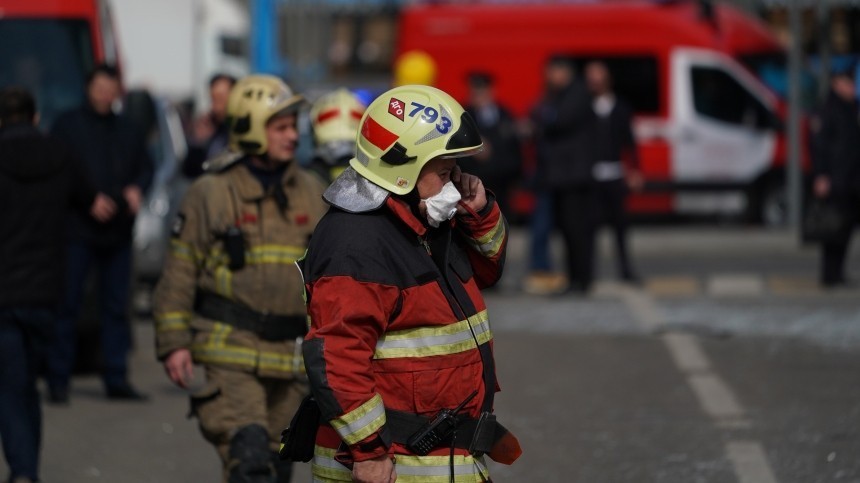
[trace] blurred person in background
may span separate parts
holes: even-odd
[[[303,256],[313,230],[327,208],[321,197],[325,186],[318,176],[301,168],[295,158],[299,137],[296,114],[305,101],[277,77],[254,75],[239,80],[228,101],[228,122],[231,148],[237,155],[197,179],[188,190],[174,225],[170,251],[154,297],[157,355],[172,383],[187,389],[194,378],[193,363],[204,364],[205,384],[191,392],[191,414],[197,417],[203,436],[214,445],[222,461],[224,482],[289,482],[292,463],[278,459],[280,436],[307,391],[302,364],[300,342],[307,330],[302,278],[294,262]]]
[[[834,72],[831,81],[831,91],[826,101],[813,120],[813,195],[821,199],[831,200],[844,219],[842,230],[836,239],[822,244],[820,282],[826,289],[848,284],[845,268],[851,236],[860,213],[860,108],[858,104],[853,69]]]
[[[480,178],[486,187],[494,193],[502,213],[510,215],[510,191],[522,170],[522,153],[516,121],[507,109],[496,101],[493,86],[493,80],[488,74],[475,72],[469,75],[469,102],[464,108],[476,122],[483,140],[484,150],[471,157],[462,159],[459,164],[463,170]]]
[[[236,82],[235,78],[227,74],[219,73],[212,76],[209,82],[210,110],[204,115],[196,119],[193,123],[189,151],[182,169],[184,175],[192,180],[204,173],[204,163],[218,155],[228,147],[227,104],[230,93]]]
[[[551,57],[545,67],[545,93],[532,112],[537,148],[538,163],[537,180],[538,189],[546,191],[551,199],[555,222],[564,239],[566,250],[566,263],[568,282],[567,291],[586,294],[590,289],[593,279],[595,225],[596,215],[596,188],[593,176],[595,146],[591,136],[595,118],[591,97],[584,83],[576,79],[574,68],[569,59],[561,57]]]
[[[366,107],[357,96],[345,88],[341,88],[322,96],[313,103],[310,112],[310,118],[313,131],[314,147],[314,155],[309,167],[318,174],[328,183],[332,182],[349,164],[349,160],[355,155],[355,140],[360,120]]]
[[[626,199],[630,190],[637,191],[642,190],[643,178],[638,168],[638,155],[632,128],[632,108],[622,99],[617,97],[612,87],[612,78],[606,63],[594,60],[585,66],[585,79],[592,98],[592,106],[596,115],[591,138],[594,145],[596,161],[593,167],[593,176],[596,181],[597,203],[599,214],[599,222],[609,224],[613,231],[616,244],[616,253],[619,277],[626,282],[638,283],[638,278],[631,264],[627,240],[628,223],[626,208]]]
[[[0,432],[5,460],[10,468],[10,483],[26,483],[38,481],[38,463],[41,438],[41,410],[36,384],[37,376],[45,361],[55,322],[55,310],[62,293],[67,211],[70,205],[100,224],[109,220],[116,214],[116,205],[109,197],[96,192],[80,167],[57,141],[39,133],[35,100],[29,92],[21,88],[10,87],[0,90],[0,206],[0,294]]]
[[[134,389],[128,379],[128,353],[131,348],[131,330],[128,312],[132,263],[132,229],[144,195],[152,181],[153,167],[143,135],[131,121],[114,113],[113,106],[119,98],[121,89],[118,71],[113,66],[99,65],[91,72],[87,80],[87,101],[83,106],[60,116],[54,124],[53,135],[68,146],[70,150],[82,163],[96,188],[111,197],[118,207],[114,215],[104,223],[81,214],[71,213],[65,291],[59,308],[55,341],[51,348],[48,367],[49,401],[56,403],[68,403],[69,385],[75,359],[76,337],[75,325],[79,315],[90,268],[97,269],[103,367],[103,379],[108,399],[145,400],[146,396]]]

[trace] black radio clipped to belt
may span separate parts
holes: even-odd
[[[476,389],[462,402],[454,409],[443,409],[435,416],[416,432],[409,437],[406,443],[406,447],[415,454],[420,456],[424,456],[434,449],[438,448],[443,442],[449,441],[460,422],[457,415],[462,408],[477,395],[478,391]]]

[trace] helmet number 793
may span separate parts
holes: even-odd
[[[450,129],[452,122],[450,119],[444,116],[439,117],[439,112],[434,108],[420,104],[416,102],[411,102],[411,106],[415,108],[409,113],[409,117],[414,117],[420,113],[421,120],[427,123],[434,123],[438,120],[439,121],[436,125],[436,130],[442,134],[446,134]]]

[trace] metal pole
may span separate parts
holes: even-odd
[[[278,74],[276,51],[276,21],[275,17],[276,7],[274,0],[253,0],[252,5],[252,18],[251,61],[252,70],[259,73]]]
[[[802,27],[800,6],[801,0],[791,0],[789,4],[789,24],[791,40],[791,46],[789,64],[790,71],[789,88],[788,153],[788,204],[789,226],[796,229],[800,227],[803,202],[801,160],[801,80],[802,58]]]

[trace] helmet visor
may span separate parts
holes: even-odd
[[[472,117],[467,112],[463,112],[461,116],[460,128],[450,137],[446,145],[446,150],[456,151],[455,152],[444,155],[445,158],[454,158],[468,156],[478,153],[483,149],[483,143],[476,124]]]

